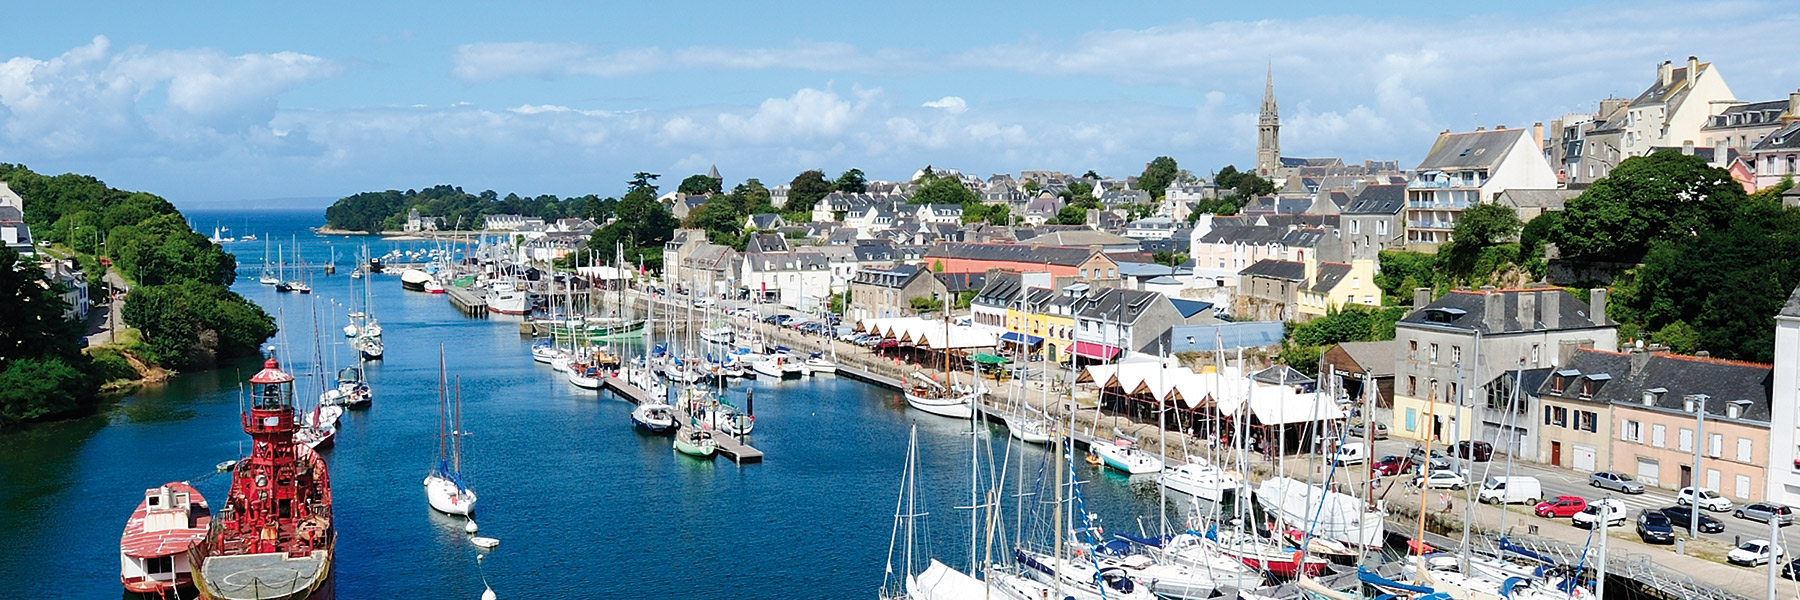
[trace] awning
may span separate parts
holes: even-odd
[[[1044,338],[1017,332],[1007,332],[1000,337],[1004,341],[1030,346],[1034,346],[1043,342]]]
[[[973,360],[979,363],[993,365],[1004,364],[1010,362],[1010,359],[992,354],[982,353],[978,353],[973,356]]]
[[[1102,344],[1078,341],[1075,345],[1075,353],[1079,356],[1090,358],[1105,360],[1109,360],[1117,356],[1120,352],[1120,348]]]

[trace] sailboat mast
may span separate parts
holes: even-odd
[[[444,359],[443,349],[440,345],[440,380],[439,390],[440,394],[438,410],[440,435],[439,440],[438,457],[441,465],[447,456],[446,443],[446,434],[447,404]]]
[[[454,429],[451,442],[452,458],[452,470],[460,476],[460,437],[462,436],[461,423],[460,376],[456,379],[455,388],[454,419]]]

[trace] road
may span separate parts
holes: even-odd
[[[1628,510],[1629,518],[1634,520],[1642,510],[1654,510],[1676,505],[1673,491],[1650,487],[1642,494],[1628,495],[1611,490],[1591,487],[1588,483],[1588,474],[1534,463],[1516,462],[1510,467],[1513,476],[1530,476],[1539,479],[1545,499],[1563,495],[1578,496],[1590,502],[1603,497],[1615,498],[1624,503]],[[1729,546],[1738,540],[1762,539],[1768,537],[1768,527],[1765,523],[1735,518],[1731,512],[1718,513],[1706,511],[1701,513],[1716,518],[1726,527],[1723,533],[1701,534],[1701,536]],[[1393,454],[1404,455],[1413,445],[1409,440],[1390,439],[1376,443],[1377,457]],[[1488,476],[1499,476],[1507,474],[1505,461],[1474,463],[1475,476],[1469,478],[1475,480],[1484,473]],[[1554,526],[1573,527],[1568,518],[1550,519],[1526,516],[1525,521],[1547,527]],[[1685,523],[1677,527],[1679,534],[1685,531]],[[1634,521],[1627,521],[1627,529],[1634,527]]]
[[[123,326],[122,309],[125,301],[122,293],[115,299],[107,299],[106,311],[97,318],[90,313],[87,336],[88,347],[96,347],[111,344],[114,339],[114,330]],[[104,295],[108,291],[124,290],[129,287],[114,269],[108,268],[104,276],[107,288],[99,290],[90,290],[90,294],[99,293]]]

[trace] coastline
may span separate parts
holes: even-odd
[[[322,226],[313,230],[320,235],[363,236],[375,236],[384,241],[432,241],[436,240],[459,241],[466,241],[464,238],[488,235],[502,235],[515,233],[510,231],[453,231],[411,232],[388,230],[373,233],[359,230],[346,230]]]

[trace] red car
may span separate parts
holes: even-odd
[[[1414,465],[1406,456],[1389,455],[1382,458],[1371,466],[1371,472],[1376,475],[1385,476],[1397,475],[1411,470]]]
[[[1581,512],[1588,506],[1585,500],[1579,497],[1565,495],[1541,502],[1535,506],[1534,511],[1537,516],[1546,518],[1569,517]]]

